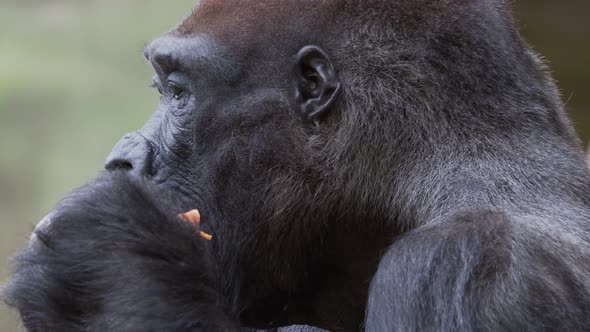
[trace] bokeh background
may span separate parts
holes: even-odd
[[[142,57],[142,49],[151,38],[170,29],[191,10],[197,0],[0,0],[0,284],[8,277],[9,257],[24,245],[35,223],[68,191],[93,177],[102,167],[103,161],[116,141],[126,132],[139,128],[155,109],[159,96],[148,87],[151,80],[151,70]],[[562,90],[563,97],[585,145],[590,138],[590,11],[590,0],[511,0],[518,24],[529,43],[546,58]],[[19,331],[15,315],[0,303],[0,331]]]

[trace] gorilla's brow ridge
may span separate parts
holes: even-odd
[[[144,55],[148,61],[150,61],[160,76],[164,77],[176,70],[180,70],[186,72],[190,72],[195,70],[204,71],[215,77],[219,77],[226,78],[231,71],[232,66],[230,61],[224,57],[223,48],[215,42],[209,38],[197,36],[191,36],[191,38],[171,36],[167,35],[156,39],[149,44],[144,50]]]

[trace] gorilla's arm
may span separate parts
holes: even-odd
[[[394,243],[385,256],[372,283],[367,310],[366,329],[370,331],[572,331],[585,330],[590,324],[590,307],[588,303],[588,277],[590,269],[590,262],[579,245],[582,238],[589,234],[573,233],[550,234],[543,223],[527,217],[515,218],[499,213],[480,211],[474,211],[453,217],[436,224],[424,226],[408,233]]]
[[[217,289],[217,275],[204,240],[198,235],[198,228],[175,218],[175,202],[146,183],[126,175],[116,173],[101,177],[93,183],[77,191],[64,200],[36,230],[26,250],[16,260],[16,272],[4,291],[4,299],[19,311],[27,329],[31,331],[161,331],[198,330],[233,330],[237,324],[231,318]]]

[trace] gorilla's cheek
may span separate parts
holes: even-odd
[[[192,154],[195,143],[195,132],[199,128],[195,128],[196,124],[196,118],[198,112],[195,97],[190,96],[179,100],[174,100],[169,103],[162,119],[161,126],[159,130],[160,135],[156,138],[161,142],[161,151],[181,160],[185,159]]]

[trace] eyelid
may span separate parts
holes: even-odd
[[[181,73],[176,72],[171,74],[167,77],[167,82],[169,85],[173,85],[186,88],[190,85],[190,81],[187,76]]]
[[[168,80],[167,82],[169,87],[180,87],[185,88],[188,84],[174,80]]]

